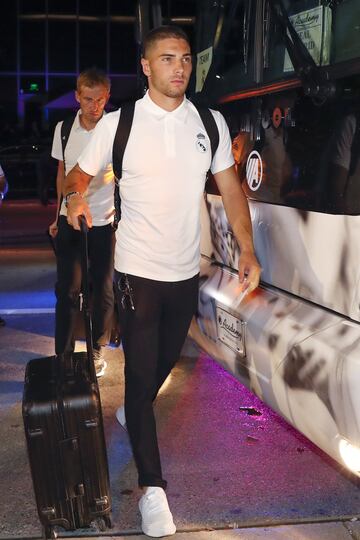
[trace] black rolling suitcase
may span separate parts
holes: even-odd
[[[82,222],[83,247],[82,251],[83,269],[84,314],[86,330],[87,352],[75,353],[70,357],[50,357],[31,360],[27,365],[23,398],[23,416],[29,459],[38,511],[45,538],[52,538],[56,536],[54,527],[59,526],[67,530],[88,527],[95,521],[101,530],[111,526],[111,506],[108,467],[99,390],[92,355],[91,321],[88,307],[87,256],[86,225]]]

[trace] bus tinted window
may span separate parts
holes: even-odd
[[[356,58],[360,55],[360,3],[356,0],[344,0],[340,2],[333,2],[314,0],[297,0],[290,2],[283,3],[286,7],[289,19],[292,24],[318,66],[325,66]],[[285,46],[280,27],[273,13],[268,9],[264,22],[264,81],[266,82],[294,75],[293,66]]]
[[[357,0],[345,0],[336,7],[334,21],[334,29],[333,33],[334,39],[334,55],[333,62],[339,62],[349,60],[360,56],[360,2]]]
[[[234,139],[233,147],[240,177],[250,198],[270,203],[290,206],[303,210],[354,215],[360,214],[360,76],[357,62],[360,58],[360,2],[356,0],[282,0],[291,22],[319,69],[306,69],[309,64],[307,56],[296,41],[289,54],[297,59],[296,74],[285,45],[284,21],[271,7],[271,1],[255,2],[247,0],[215,2],[203,0],[204,13],[215,13],[216,24],[211,16],[203,27],[200,41],[205,48],[213,44],[213,60],[204,87],[198,92],[204,94],[224,112]]]
[[[317,66],[329,65],[330,61],[332,38],[332,27],[333,9],[329,7],[328,2],[323,2],[316,0],[297,0],[290,2],[286,2],[287,13],[290,21],[310,53]],[[265,32],[264,49],[265,53],[264,58],[264,80],[269,81],[291,75],[294,76],[294,69],[288,53],[285,46],[282,31],[273,13],[269,12],[267,25],[268,27]]]
[[[254,26],[253,21],[255,9],[252,2],[245,0],[234,2],[229,0],[222,2],[211,2],[204,0],[200,5],[199,11],[202,15],[198,18],[201,22],[198,32],[197,47],[197,54],[196,92],[203,90],[210,96],[218,97],[224,93],[228,93],[254,84],[253,40]]]
[[[305,97],[300,89],[281,94],[268,95],[263,102],[262,126],[259,141],[252,141],[249,133],[240,131],[234,141],[235,157],[243,186],[249,198],[271,203],[295,207],[299,209],[352,215],[360,213],[360,116],[359,101],[336,101],[319,106],[309,98]],[[348,86],[358,86],[359,81],[349,80]],[[239,106],[246,111],[246,101]]]

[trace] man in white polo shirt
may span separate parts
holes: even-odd
[[[166,486],[162,473],[152,404],[159,389],[177,360],[198,302],[198,282],[200,255],[200,208],[207,172],[210,166],[222,195],[229,220],[241,248],[238,277],[245,288],[254,289],[259,282],[260,268],[254,254],[250,216],[246,199],[236,176],[228,128],[221,114],[213,111],[219,134],[219,145],[211,164],[210,142],[196,108],[184,97],[192,68],[189,41],[182,29],[172,26],[153,29],[145,39],[142,66],[144,73],[148,78],[149,92],[136,102],[134,119],[123,160],[123,173],[120,184],[122,217],[116,234],[115,277],[121,310],[125,364],[125,403],[126,423],[139,475],[139,485],[145,491],[139,502],[143,533],[155,537],[174,534],[176,530],[164,490]],[[69,196],[68,222],[78,229],[78,216],[83,213],[91,226],[91,212],[82,196],[93,176],[112,162],[112,148],[120,112],[108,114],[97,127],[90,145],[81,155],[76,166],[67,179],[63,193],[78,192]]]
[[[57,272],[56,295],[55,350],[56,354],[71,353],[74,349],[74,325],[78,308],[81,283],[80,244],[80,234],[67,223],[67,213],[66,202],[61,196],[66,175],[76,164],[79,156],[92,138],[95,127],[103,116],[105,106],[110,96],[110,81],[104,73],[93,68],[82,72],[77,79],[76,99],[81,106],[72,125],[63,156],[61,133],[62,121],[57,124],[53,138],[52,157],[58,160],[57,187],[58,199],[57,218],[49,227],[49,234],[56,239]],[[113,313],[113,269],[114,231],[112,226],[114,210],[114,179],[111,163],[98,171],[84,194],[93,217],[93,226],[88,235],[90,274],[92,286],[92,321],[95,365],[98,378],[104,374],[106,365],[101,348],[108,343]]]

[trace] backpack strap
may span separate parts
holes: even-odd
[[[60,132],[62,149],[63,160],[64,168],[64,176],[65,174],[65,151],[72,127],[76,117],[76,116],[72,115],[65,118],[62,123]],[[56,220],[58,221],[63,199],[63,195],[61,193],[60,202],[57,218]]]
[[[219,133],[217,125],[215,120],[210,110],[210,109],[194,104],[199,114],[204,126],[206,132],[210,140],[211,148],[211,163],[213,159],[219,144]]]
[[[129,102],[122,105],[120,112],[120,116],[113,144],[113,169],[115,178],[114,199],[115,214],[113,227],[116,229],[121,218],[121,200],[120,196],[119,183],[122,176],[122,169],[123,157],[131,130],[135,108],[135,102]]]
[[[360,146],[360,113],[358,110],[355,115],[355,129],[352,143],[351,148],[351,159],[349,169],[349,176],[353,176],[357,167],[358,162],[359,158]]]
[[[61,126],[61,141],[63,158],[64,166],[64,171],[65,169],[65,151],[66,147],[70,134],[76,116],[72,115],[64,119]]]

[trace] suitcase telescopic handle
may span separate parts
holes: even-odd
[[[93,355],[92,323],[89,301],[89,270],[88,247],[88,227],[85,216],[81,215],[79,219],[81,235],[81,257],[82,279],[82,307],[84,319],[86,342],[88,366],[88,371],[93,382],[97,381]]]

